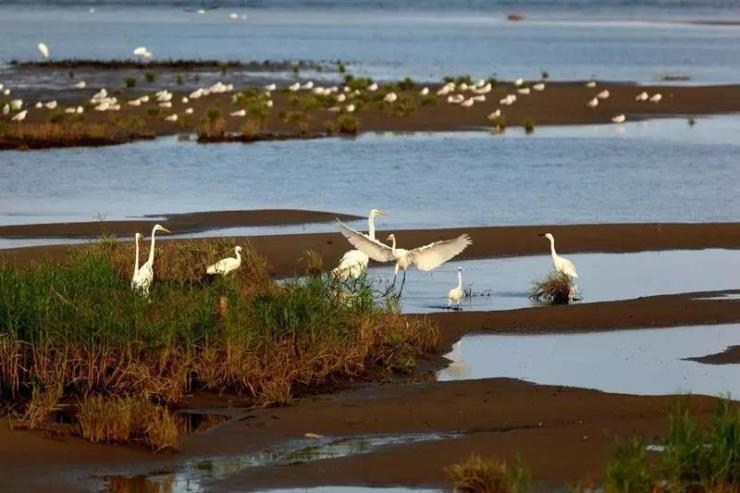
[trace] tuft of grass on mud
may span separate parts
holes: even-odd
[[[219,259],[233,247],[233,243],[223,240],[207,242],[185,241],[159,243],[150,302],[130,290],[133,257],[133,244],[105,240],[71,250],[65,264],[40,263],[26,269],[0,263],[0,402],[9,402],[34,427],[48,419],[59,406],[95,395],[124,400],[109,408],[90,400],[84,434],[97,440],[125,435],[109,428],[103,416],[123,412],[133,396],[144,396],[151,402],[176,407],[189,392],[202,390],[251,396],[257,405],[283,405],[307,387],[384,372],[411,371],[417,355],[435,349],[438,339],[437,329],[424,320],[408,320],[391,310],[388,303],[364,281],[340,294],[331,275],[315,273],[278,283],[271,278],[267,262],[248,245],[243,245],[243,265],[237,273],[226,278],[205,276],[205,267]],[[145,439],[157,450],[170,442],[166,415],[159,415]],[[132,432],[140,440],[140,431]]]
[[[446,471],[452,483],[453,491],[460,493],[523,493],[531,490],[532,480],[530,471],[518,460],[512,466],[504,461],[494,458],[484,458],[475,454],[473,454],[464,461],[448,467]]]
[[[624,442],[617,443],[606,467],[605,492],[629,493],[645,491],[706,493],[735,492],[740,489],[740,409],[728,398],[720,400],[710,423],[702,424],[689,410],[685,399],[679,400],[669,415],[669,426],[667,435],[657,444],[663,448],[654,458],[649,456],[645,440],[640,437],[634,437]]]
[[[37,149],[57,147],[92,146],[101,146],[127,143],[135,139],[146,138],[153,138],[154,136],[142,130],[135,131],[131,130],[126,131],[117,127],[100,123],[87,123],[68,120],[65,116],[56,122],[44,123],[26,123],[0,126],[0,150],[9,149]]]
[[[552,305],[563,304],[568,304],[573,298],[575,289],[569,277],[561,272],[554,271],[547,274],[545,278],[534,282],[530,291],[530,299],[543,303]]]

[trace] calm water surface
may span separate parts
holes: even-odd
[[[664,221],[736,221],[740,214],[740,203],[736,200],[740,187],[740,117],[701,118],[692,128],[682,119],[665,119],[631,123],[624,126],[603,125],[539,128],[530,137],[515,129],[497,137],[485,131],[423,134],[367,134],[354,139],[336,138],[308,141],[205,145],[168,138],[113,147],[2,153],[0,171],[0,224],[14,224],[124,218],[138,215],[195,211],[271,208],[319,209],[365,215],[372,206],[386,209],[390,216],[379,221],[379,227],[390,228]],[[253,230],[237,229],[228,233],[270,232],[274,227]],[[329,224],[311,230],[333,230]]]
[[[454,363],[438,373],[438,380],[476,379],[494,377],[510,377],[546,384],[592,388],[609,392],[648,395],[684,393],[715,395],[730,393],[736,398],[740,395],[740,364],[709,365],[683,359],[724,351],[727,346],[740,344],[740,324],[727,325],[684,327],[665,329],[648,329],[578,334],[527,335],[476,335],[463,337],[448,356]]]
[[[735,2],[707,3],[692,9],[690,1],[642,8],[637,4],[582,2],[588,8],[570,8],[551,3],[543,8],[530,8],[523,2],[493,5],[478,2],[427,2],[428,7],[420,6],[397,10],[392,2],[383,9],[367,2],[354,9],[327,1],[309,8],[300,2],[287,2],[286,8],[245,8],[213,10],[202,16],[181,7],[113,5],[99,6],[92,15],[84,5],[63,7],[28,2],[0,5],[0,32],[4,33],[0,49],[0,60],[39,58],[35,44],[44,39],[55,58],[128,58],[135,47],[145,45],[154,51],[156,58],[192,58],[254,60],[348,60],[351,71],[384,79],[408,76],[433,81],[450,74],[470,74],[476,77],[535,78],[545,69],[554,79],[586,79],[594,75],[603,79],[654,82],[667,73],[688,76],[691,82],[740,82],[740,27],[730,26],[681,24],[667,21],[691,19],[738,20],[740,8]],[[505,15],[511,11],[521,11],[530,16],[525,23],[506,22]],[[246,21],[228,19],[229,12],[249,15]]]

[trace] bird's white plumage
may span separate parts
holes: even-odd
[[[229,257],[221,260],[212,265],[207,267],[207,274],[212,275],[222,275],[224,276],[238,269],[241,265],[242,260],[241,255],[242,248],[238,246],[234,248],[235,254],[235,258]]]
[[[556,253],[554,244],[555,240],[552,234],[548,233],[544,235],[550,242],[553,264],[556,270],[572,278],[579,278],[574,263],[568,259],[560,256]]]
[[[430,271],[459,254],[472,242],[469,236],[465,234],[453,239],[439,241],[410,250],[396,248],[396,242],[395,235],[390,235],[388,239],[392,241],[391,247],[354,230],[337,220],[341,232],[353,246],[365,253],[372,259],[379,262],[389,262],[395,260],[396,264],[395,270],[405,270],[414,264],[421,271]]]
[[[452,305],[453,303],[457,306],[459,306],[464,294],[462,286],[462,268],[458,268],[458,283],[456,287],[452,289],[448,293],[448,307]]]
[[[39,42],[37,46],[37,47],[43,58],[48,58],[50,53],[48,46],[44,43],[43,42]]]
[[[361,276],[367,268],[369,261],[369,256],[361,250],[355,249],[349,251],[344,254],[339,264],[333,271],[335,275],[344,280],[351,278],[355,279]],[[369,214],[368,221],[368,237],[375,240],[375,227],[374,223],[375,217],[379,215],[384,216],[386,215],[385,211],[378,209],[372,209]]]
[[[152,228],[151,237],[150,250],[148,260],[140,268],[138,272],[134,276],[132,280],[132,288],[146,297],[149,295],[149,289],[153,281],[154,275],[153,266],[154,262],[155,250],[156,232],[159,231],[170,233],[170,231],[159,224],[157,224]]]

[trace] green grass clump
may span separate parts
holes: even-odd
[[[624,442],[617,442],[610,460],[606,465],[605,478],[605,491],[612,493],[627,493],[648,492],[652,490],[655,480],[651,469],[645,441],[640,437],[634,437]]]
[[[534,282],[530,291],[530,298],[543,303],[555,305],[558,304],[568,304],[573,297],[573,284],[568,276],[558,271],[553,271],[547,274],[545,278]]]
[[[351,115],[343,114],[337,118],[337,126],[340,133],[345,134],[351,134],[353,135],[359,133],[359,120]]]
[[[483,458],[478,455],[474,454],[462,462],[448,467],[446,471],[452,482],[453,491],[461,493],[523,493],[531,490],[532,484],[531,475],[528,469],[518,460],[514,465],[509,465],[504,461],[491,458]]]
[[[187,393],[197,390],[249,395],[261,405],[289,403],[297,388],[321,384],[330,379],[360,376],[367,370],[408,371],[416,354],[436,346],[438,332],[424,321],[409,321],[392,311],[365,280],[341,291],[331,276],[316,274],[277,283],[270,278],[268,265],[249,245],[244,246],[242,269],[228,277],[206,278],[205,267],[228,254],[234,243],[224,240],[168,242],[158,244],[154,280],[149,301],[130,289],[133,259],[133,244],[105,241],[72,249],[63,264],[40,263],[26,269],[0,263],[0,402],[9,402],[14,409],[27,409],[27,421],[38,423],[49,417],[59,402],[98,394],[112,400],[144,395],[152,402],[177,405]],[[162,436],[151,443],[167,443],[167,423],[162,424]],[[103,415],[112,410],[105,408],[92,414]]]
[[[130,88],[132,88],[136,86],[137,81],[135,78],[131,77],[128,77],[124,78],[124,83],[125,87]]]
[[[156,79],[156,74],[153,72],[145,72],[144,74],[145,80],[149,83],[153,83]]]

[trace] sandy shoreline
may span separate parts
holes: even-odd
[[[500,107],[506,126],[541,125],[559,125],[609,123],[615,115],[626,114],[627,121],[660,117],[730,113],[740,111],[740,85],[696,86],[656,85],[645,86],[623,83],[600,83],[593,89],[580,82],[549,82],[544,92],[533,91],[528,95],[518,95],[517,101],[511,106],[502,106],[498,101],[507,95],[517,93],[512,83],[497,83],[484,101],[468,108],[446,102],[444,97],[433,96],[434,104],[424,105],[418,93],[421,84],[405,93],[415,110],[399,115],[393,105],[388,105],[381,111],[372,103],[350,115],[357,121],[358,131],[397,132],[459,131],[492,128],[487,116]],[[120,143],[143,136],[180,134],[195,132],[212,108],[220,108],[225,131],[241,133],[246,121],[257,122],[253,117],[229,117],[231,112],[241,109],[243,105],[232,102],[230,94],[217,94],[182,103],[181,99],[190,92],[179,92],[177,86],[171,88],[174,94],[172,109],[162,109],[152,105],[130,106],[124,102],[161,88],[144,91],[140,89],[111,89],[111,94],[124,101],[119,112],[88,111],[81,117],[85,124],[104,124],[113,130]],[[258,141],[263,134],[267,140],[284,136],[326,135],[327,121],[338,130],[338,114],[325,108],[315,108],[300,112],[303,116],[294,121],[285,115],[296,112],[289,99],[295,94],[278,91],[271,94],[274,105],[256,134],[246,141]],[[73,107],[87,102],[94,90],[55,90],[44,93],[30,92],[24,96],[28,101],[58,99],[62,105]],[[47,123],[53,111],[32,109],[22,125]],[[663,94],[662,102],[656,103],[635,101],[635,96],[643,91]],[[593,110],[585,104],[599,92],[607,89],[611,95]],[[14,148],[20,144],[9,139],[5,144],[0,138],[0,148]],[[164,121],[164,116],[179,113],[180,119],[175,123]],[[38,144],[42,146],[57,146],[53,141]],[[189,106],[194,113],[188,116],[183,113]],[[428,85],[433,94],[440,85]],[[149,110],[157,110],[156,114],[149,114]]]
[[[325,222],[330,222],[337,218],[344,220],[354,220],[363,218],[354,215],[320,211],[285,209],[266,209],[262,210],[246,210],[199,212],[171,214],[154,214],[135,219],[125,220],[30,224],[0,226],[0,237],[16,239],[29,238],[97,238],[104,234],[110,234],[120,237],[130,237],[136,232],[149,231],[157,222],[164,223],[176,234],[184,234],[202,232],[212,230],[238,227],[277,226]]]
[[[416,246],[469,233],[474,243],[457,258],[466,259],[548,254],[547,246],[537,234],[549,231],[558,238],[558,252],[563,253],[620,253],[677,249],[740,248],[740,223],[642,223],[638,224],[605,224],[479,227],[394,231],[401,246]],[[296,263],[309,249],[321,253],[325,268],[335,265],[344,253],[352,248],[339,233],[311,233],[306,234],[270,235],[242,237],[226,236],[237,243],[250,242],[271,264],[273,274],[281,276],[293,275],[298,271]],[[24,265],[43,260],[62,261],[66,256],[70,245],[48,245],[0,250],[0,259],[18,265]],[[17,238],[28,234],[40,234],[37,226],[13,226]],[[71,226],[60,225],[53,228],[60,237],[74,230]],[[228,220],[217,213],[210,213],[206,216],[211,223]],[[281,213],[275,212],[273,221],[286,220]],[[392,230],[379,230],[377,236],[383,238]],[[206,241],[207,238],[190,240],[164,240],[169,241]],[[89,223],[94,228],[98,223]],[[164,226],[172,226],[164,221]]]

